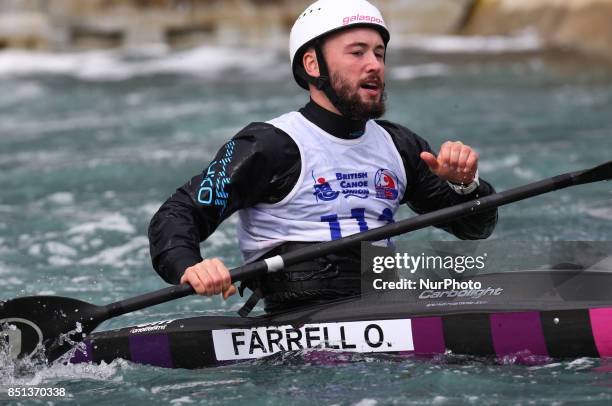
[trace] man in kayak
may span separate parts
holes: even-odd
[[[219,258],[202,259],[199,246],[226,218],[238,211],[238,240],[244,260],[248,262],[284,253],[308,244],[336,239],[390,223],[399,205],[406,204],[418,213],[425,213],[494,193],[492,186],[478,177],[478,153],[458,141],[445,142],[436,156],[427,142],[405,127],[379,119],[385,112],[385,52],[390,36],[380,11],[366,0],[318,0],[298,17],[291,31],[290,54],[295,81],[310,93],[310,101],[297,112],[291,112],[269,121],[249,124],[221,148],[209,166],[176,191],[161,207],[152,219],[149,230],[150,247],[154,269],[169,283],[190,283],[200,295],[222,294],[225,299],[236,292],[227,268]],[[255,292],[254,298],[264,297],[266,312],[356,294],[360,291],[359,248],[319,258],[242,284]],[[461,239],[483,239],[491,235],[497,220],[497,210],[492,210],[439,226]],[[256,300],[248,300],[251,308]]]

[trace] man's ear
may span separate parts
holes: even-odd
[[[320,75],[318,63],[316,55],[314,48],[309,48],[304,54],[302,58],[304,68],[307,74],[313,77],[319,77]]]

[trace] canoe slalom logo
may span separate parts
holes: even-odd
[[[375,181],[376,197],[380,199],[391,200],[397,199],[399,193],[397,186],[397,178],[393,172],[387,169],[379,169],[375,176]]]
[[[340,192],[334,191],[324,177],[319,177],[317,180],[314,175],[314,170],[311,174],[314,182],[314,195],[319,202],[319,200],[326,201],[330,201],[335,200],[338,196]]]

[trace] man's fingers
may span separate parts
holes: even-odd
[[[221,261],[217,257],[207,261],[207,266],[209,271],[208,275],[211,279],[212,294],[217,294],[221,293],[226,290],[231,283],[229,271]]]
[[[444,180],[456,183],[470,183],[474,179],[478,164],[478,154],[470,147],[459,141],[446,141],[441,147],[437,159],[434,155],[425,152],[421,154],[421,158],[425,161],[432,171],[435,174]]]
[[[225,290],[223,292],[223,299],[226,300],[231,296],[235,294],[237,291],[236,287],[233,285],[229,285],[229,287]]]
[[[464,171],[465,172],[473,177],[475,176],[476,171],[479,157],[478,153],[472,150],[469,155],[467,159]]]
[[[442,144],[442,145],[437,159],[439,164],[442,168],[446,169],[450,167],[450,162],[452,146],[452,142],[448,141]]]
[[[428,166],[434,173],[439,169],[439,165],[437,160],[435,156],[432,154],[428,152],[422,152],[420,155],[421,159],[423,159]]]
[[[449,167],[453,170],[460,169],[460,159],[462,152],[463,144],[459,142],[453,142],[449,147],[450,152],[449,153],[449,157],[448,161]]]
[[[210,278],[208,278],[207,273],[204,268],[202,263],[197,264],[187,269],[181,278],[180,282],[190,284],[198,295],[210,295],[212,290]]]
[[[457,165],[457,169],[458,171],[462,171],[464,173],[468,173],[468,160],[472,150],[468,147],[464,145],[461,149]]]
[[[180,282],[189,284],[193,287],[197,294],[202,295],[206,294],[206,286],[199,277],[196,269],[197,265],[187,269],[184,274],[181,278]]]
[[[222,281],[222,271],[218,269],[218,262],[211,260],[207,259],[202,262],[205,268],[205,272],[202,273],[206,275],[209,286],[209,294],[216,294],[221,293],[223,284]]]
[[[231,278],[229,270],[221,260],[217,258],[212,258],[212,262],[215,266],[219,276],[221,285],[221,290],[224,291],[231,285]]]
[[[180,280],[181,283],[188,283],[193,287],[197,294],[210,296],[216,294],[222,293],[230,295],[236,292],[231,290],[231,277],[228,269],[221,260],[215,258],[213,259],[206,259],[197,264],[187,268]]]
[[[201,266],[199,266],[196,273],[197,281],[193,281],[198,284],[197,279],[203,287],[202,292],[198,294],[210,296],[214,293],[213,282],[208,272],[204,270]]]

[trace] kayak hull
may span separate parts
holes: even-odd
[[[433,299],[417,292],[406,303],[377,296],[348,299],[268,316],[244,318],[229,316],[205,316],[152,323],[92,334],[74,354],[70,362],[109,362],[120,357],[136,363],[169,368],[200,368],[265,357],[280,353],[300,351],[305,352],[322,350],[331,353],[388,353],[432,356],[450,351],[455,354],[460,354],[501,358],[518,354],[522,357],[535,357],[539,359],[612,356],[612,292],[609,272],[556,271],[552,272],[522,272],[479,276],[484,285],[503,290],[505,295],[476,297],[469,293]],[[528,276],[529,285],[524,284]]]
[[[386,352],[431,356],[444,353],[448,350],[456,354],[503,357],[519,354],[555,358],[596,357],[612,357],[612,307],[602,308],[550,311],[533,311],[498,313],[470,313],[445,316],[417,317],[406,315],[399,320],[405,334],[412,342],[412,348]],[[209,317],[175,320],[166,325],[164,331],[135,332],[139,327],[133,327],[102,333],[94,333],[85,343],[85,351],[77,350],[70,362],[110,362],[115,359],[121,358],[137,363],[169,368],[200,368],[224,364],[230,361],[259,358],[281,351],[278,347],[272,346],[272,350],[261,333],[259,339],[265,352],[258,351],[254,356],[230,360],[219,357],[214,350],[222,345],[213,338],[213,331],[250,329],[257,332],[256,327],[237,326],[232,317],[221,318],[212,323]],[[332,352],[381,352],[363,342],[354,341],[330,343],[326,346],[318,340],[312,340],[312,347]],[[251,344],[242,339],[238,343],[246,342],[238,351],[242,356],[250,351]],[[385,320],[364,320],[370,325],[378,326],[384,331]],[[271,331],[280,331],[279,326],[271,324],[262,327]],[[352,324],[344,323],[345,335]],[[374,345],[380,341],[378,333],[374,338]],[[292,351],[306,350],[295,345]],[[359,351],[351,351],[357,345],[362,345]],[[339,329],[344,324],[339,322]]]

